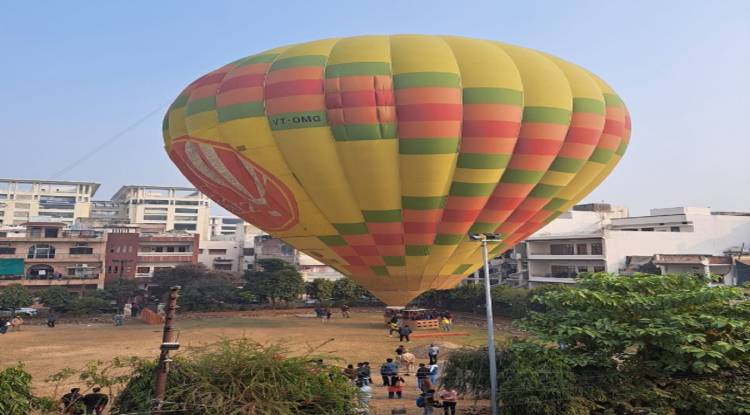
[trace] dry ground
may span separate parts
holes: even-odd
[[[246,315],[214,313],[203,318],[177,319],[176,326],[179,341],[184,349],[226,338],[248,337],[263,343],[281,343],[294,352],[303,352],[329,341],[318,352],[329,353],[343,359],[343,363],[372,362],[374,379],[378,385],[378,368],[384,359],[393,355],[399,339],[387,336],[381,313],[374,310],[358,310],[347,320],[337,315],[325,325],[318,319],[271,313],[253,313]],[[35,391],[43,395],[52,395],[53,385],[43,382],[45,378],[65,367],[80,368],[87,362],[93,360],[108,360],[116,356],[156,357],[161,339],[161,327],[128,321],[123,327],[115,327],[110,324],[61,324],[51,329],[41,325],[27,325],[20,331],[0,336],[0,368],[10,366],[21,360],[34,378]],[[484,330],[475,326],[467,326],[458,321],[453,330],[471,333],[466,337],[425,338],[415,339],[408,346],[419,358],[422,350],[432,342],[442,345],[443,351],[465,345],[478,345],[484,342]],[[372,415],[388,415],[391,408],[405,406],[412,413],[420,413],[414,406],[416,391],[414,375],[407,379],[404,398],[401,402],[384,399],[385,388],[375,386]],[[459,405],[469,406],[468,402]]]

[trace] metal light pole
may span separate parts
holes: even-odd
[[[473,234],[469,238],[481,241],[484,267],[484,281],[485,289],[486,311],[488,346],[488,351],[490,375],[490,393],[491,415],[498,415],[498,411],[497,394],[498,390],[497,379],[497,369],[494,330],[494,321],[492,307],[491,289],[489,267],[489,261],[487,244],[488,238],[488,234]],[[499,241],[499,239],[493,238],[492,242]]]

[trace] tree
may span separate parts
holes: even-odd
[[[181,286],[179,304],[182,311],[216,311],[228,308],[232,304],[240,303],[241,299],[231,274],[210,270],[201,264],[192,264],[179,266],[169,269],[155,272],[153,281],[159,284],[151,292],[159,298],[163,298],[171,286]]]
[[[349,303],[359,300],[363,295],[367,295],[364,289],[349,278],[342,278],[337,280],[333,283],[332,296],[336,302]]]
[[[59,313],[64,313],[70,311],[75,300],[75,296],[70,291],[63,287],[59,286],[50,286],[39,291],[38,296],[41,303],[53,310]]]
[[[273,258],[261,259],[255,264],[261,268],[258,270],[248,270],[244,275],[246,282],[245,289],[253,294],[259,299],[263,301],[267,301],[274,306],[280,301],[291,301],[296,299],[303,293],[305,288],[304,281],[301,275],[294,266],[282,260]]]
[[[318,278],[307,284],[306,289],[307,294],[312,298],[316,299],[320,301],[325,301],[329,300],[333,297],[333,293],[334,283],[327,279]]]
[[[11,366],[0,371],[0,408],[0,413],[4,415],[26,415],[30,413],[34,410],[40,410],[46,413],[53,413],[54,402],[48,398],[40,398],[33,395],[31,389],[32,377],[24,368],[20,363],[15,366]]]
[[[118,309],[123,310],[124,305],[135,296],[143,292],[143,290],[139,289],[137,283],[129,279],[119,278],[116,280],[105,284],[104,289],[104,293],[105,297],[115,302]]]
[[[9,308],[14,310],[20,308],[30,306],[33,302],[34,298],[28,289],[20,284],[13,284],[0,289],[0,308]]]
[[[597,404],[602,410],[629,414],[641,411],[658,414],[733,414],[750,412],[750,305],[740,289],[722,286],[711,287],[707,278],[691,275],[653,275],[617,276],[606,274],[583,275],[575,288],[549,291],[536,296],[535,300],[544,306],[544,312],[531,312],[521,325],[541,340],[561,345],[561,351],[573,364],[580,383],[590,385],[583,390],[585,398]]]

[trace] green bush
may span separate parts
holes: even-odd
[[[25,371],[22,363],[0,371],[0,414],[7,415],[25,415],[29,414],[34,410],[39,410],[47,413],[52,411],[54,404],[49,398],[39,398],[34,396],[31,391],[31,384],[32,378],[30,374]]]
[[[285,357],[286,351],[277,346],[263,346],[246,339],[220,341],[213,345],[184,354],[174,359],[169,373],[165,410],[185,415],[209,415],[242,414],[275,415],[319,414],[342,415],[351,413],[356,391],[340,373],[338,369],[318,365],[309,357]],[[121,412],[149,411],[155,368],[154,363],[141,363],[135,370],[128,384],[116,400],[115,408]]]

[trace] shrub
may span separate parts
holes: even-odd
[[[25,371],[23,365],[19,364],[0,371],[0,414],[7,415],[26,415],[30,413],[34,410],[39,410],[48,413],[52,411],[54,404],[50,399],[35,397],[31,391],[31,375]]]

